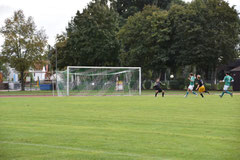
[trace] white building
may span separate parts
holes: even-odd
[[[19,74],[14,68],[8,67],[9,75],[8,80],[11,82],[18,82],[19,80],[18,74]]]
[[[32,77],[33,77],[33,81],[38,81],[38,80],[42,81],[47,79],[48,66],[46,65],[35,65],[37,66],[36,69],[29,68],[31,69],[27,72],[30,74],[32,74],[31,78]],[[8,76],[10,82],[16,83],[20,81],[19,76],[18,77],[19,73],[19,72],[14,69],[15,68],[8,67],[9,74],[9,78]],[[26,79],[27,82],[31,81],[30,80],[30,76],[27,76]]]

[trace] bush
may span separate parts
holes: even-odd
[[[216,85],[216,89],[219,90],[223,90],[224,83],[219,83]]]
[[[211,85],[210,83],[205,83],[204,85],[207,91],[208,90],[212,90]]]
[[[180,78],[182,79],[170,80],[169,85],[170,89],[176,90],[174,89],[179,90],[183,90],[185,87],[185,79],[184,79]]]
[[[223,90],[224,84],[225,83],[218,83],[213,85],[213,89],[210,83],[205,83],[204,85],[207,91],[208,90]],[[229,87],[229,90],[233,89],[232,88],[232,87],[233,86]]]
[[[161,87],[163,90],[167,90],[168,88],[168,84],[166,83],[163,84],[165,85],[161,85]]]
[[[144,88],[146,89],[150,89],[152,84],[153,83],[149,80],[148,80],[144,82]]]

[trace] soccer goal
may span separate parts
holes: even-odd
[[[57,90],[59,96],[90,95],[141,95],[141,67],[100,67],[78,66],[68,66],[66,71],[57,72]]]

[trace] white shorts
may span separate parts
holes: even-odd
[[[189,84],[188,89],[192,91],[194,87],[194,85],[190,85]]]
[[[223,90],[226,91],[227,91],[230,86],[226,85],[225,84]]]

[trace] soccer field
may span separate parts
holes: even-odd
[[[0,159],[3,160],[156,160],[225,160],[240,160],[240,95],[235,95],[232,99],[228,94],[221,98],[216,95],[206,95],[204,99],[191,95],[187,98],[183,98],[183,95],[173,95],[155,98],[153,92],[152,96],[147,95],[143,96],[109,96],[69,97],[36,97],[0,98]]]

